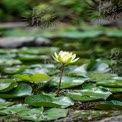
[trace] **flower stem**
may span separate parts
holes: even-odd
[[[60,76],[58,88],[57,95],[55,96],[59,96],[61,84],[63,74],[64,70],[64,64],[62,64],[62,66]]]

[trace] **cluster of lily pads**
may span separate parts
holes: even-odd
[[[122,88],[122,78],[116,74],[107,73],[106,70],[110,66],[104,61],[100,60],[88,61],[83,63],[82,64],[83,60],[79,58],[78,62],[72,64],[64,67],[64,73],[62,77],[60,96],[56,96],[56,93],[59,82],[59,76],[61,65],[53,61],[51,56],[54,52],[58,52],[60,50],[55,47],[43,47],[39,48],[30,48],[10,49],[0,49],[0,73],[1,77],[0,82],[0,115],[15,115],[19,118],[23,120],[29,120],[37,122],[40,121],[44,121],[55,120],[64,117],[68,116],[68,111],[76,102],[80,102],[101,101],[93,109],[121,110],[122,108],[121,96]],[[116,99],[115,95],[119,96],[120,100]]]

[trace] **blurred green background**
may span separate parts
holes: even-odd
[[[1,21],[0,30],[0,36],[3,37],[22,37],[22,36],[38,38],[38,37],[42,37],[50,39],[52,41],[53,45],[65,50],[74,50],[79,54],[85,57],[93,57],[91,56],[101,57],[107,53],[109,50],[109,52],[114,48],[121,48],[122,44],[122,31],[121,26],[122,28],[121,15],[120,18],[113,21],[112,22],[113,15],[111,15],[112,11],[113,13],[116,11],[113,11],[113,7],[115,7],[119,10],[114,14],[114,18],[122,12],[119,9],[121,5],[119,0],[112,0],[112,4],[111,6],[107,4],[110,8],[110,12],[108,13],[107,13],[104,1],[103,2],[102,10],[99,11],[100,7],[102,7],[98,5],[101,5],[100,0],[64,0],[66,1],[58,0],[26,0],[28,1],[22,0],[1,0],[0,3],[0,23]],[[21,28],[7,29],[2,26],[1,25],[6,22],[25,22],[32,28],[30,29],[26,29],[29,27]],[[41,22],[36,22],[39,20],[44,20]],[[109,17],[109,19],[105,18]],[[39,28],[43,27],[43,29]]]

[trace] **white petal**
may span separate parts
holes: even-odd
[[[54,55],[57,59],[58,57],[58,56],[56,52],[55,51]]]
[[[77,61],[79,58],[75,58],[77,59],[72,60],[72,63]]]
[[[60,55],[64,52],[62,51],[60,51],[59,54]]]
[[[54,56],[52,56],[55,61],[59,62],[59,60]]]
[[[74,60],[76,56],[76,54],[75,54],[72,56],[72,60]]]

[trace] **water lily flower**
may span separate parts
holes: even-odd
[[[60,92],[61,83],[64,70],[65,65],[68,64],[76,62],[79,58],[76,58],[76,54],[71,53],[73,52],[60,51],[57,55],[56,51],[53,56],[52,54],[53,59],[58,62],[61,63],[62,63],[61,73],[60,76],[58,88],[56,96],[58,96]]]
[[[56,52],[55,52],[53,56],[52,56],[54,60],[63,64],[68,64],[76,62],[79,58],[76,58],[76,54],[71,53],[73,52],[60,51],[58,55]]]

